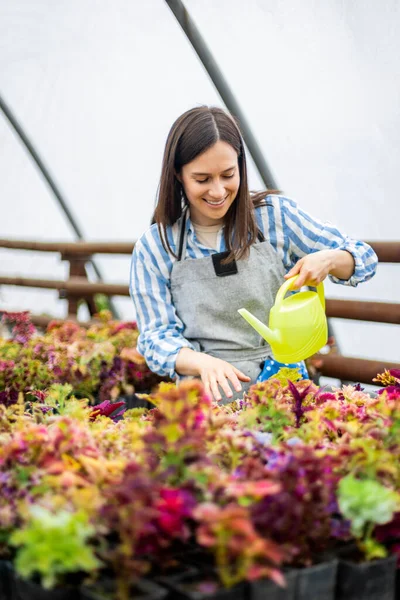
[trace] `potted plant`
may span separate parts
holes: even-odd
[[[351,522],[351,531],[357,542],[357,546],[349,549],[342,556],[339,566],[337,592],[338,600],[354,600],[361,597],[366,600],[380,598],[393,598],[395,589],[396,559],[394,555],[388,557],[386,548],[374,536],[375,526],[390,523],[399,507],[400,498],[398,493],[371,479],[359,479],[350,474],[339,481],[338,492],[338,500],[341,513]]]
[[[184,541],[188,539],[190,534],[187,522],[190,517],[194,499],[187,490],[172,488],[164,483],[165,478],[155,470],[132,460],[127,463],[120,482],[103,490],[104,502],[99,515],[101,525],[99,532],[98,554],[105,566],[97,581],[81,590],[84,598],[100,598],[106,593],[112,594],[117,600],[126,600],[145,587],[150,598],[156,600],[167,595],[167,591],[149,583],[145,578],[155,563],[169,558],[169,550],[175,540]]]
[[[196,534],[198,544],[213,551],[218,578],[222,585],[218,588],[214,577],[214,599],[245,599],[247,592],[246,582],[262,577],[267,577],[284,586],[284,581],[278,567],[282,559],[282,553],[276,544],[260,536],[253,526],[249,509],[232,500],[224,506],[219,506],[215,503],[202,503],[194,510],[194,516],[198,524]],[[263,495],[274,492],[270,485],[256,484],[246,486],[246,491],[242,488],[226,492],[240,495],[244,504],[244,497],[250,498],[255,494]],[[188,581],[180,582],[180,587],[176,587],[176,591],[184,593],[185,583],[193,584],[193,577]],[[190,586],[186,593],[188,598],[199,598],[202,596],[190,595]],[[198,594],[202,591],[201,587],[194,590]]]
[[[15,571],[11,581],[12,597],[21,600],[71,600],[76,598],[77,593],[77,586],[80,582],[84,573],[89,573],[101,566],[100,562],[96,557],[92,548],[89,544],[90,537],[94,534],[94,528],[89,524],[87,516],[82,512],[71,513],[64,510],[53,513],[42,507],[37,505],[29,507],[29,518],[22,528],[14,531],[10,538],[10,544],[17,548],[14,563]]]
[[[241,466],[243,477],[250,478],[266,476],[280,485],[280,490],[275,494],[269,495],[251,506],[252,521],[259,534],[272,540],[281,547],[285,554],[285,575],[288,587],[287,598],[305,599],[312,597],[334,600],[337,562],[333,560],[324,561],[323,554],[334,542],[334,534],[332,517],[335,508],[334,497],[337,478],[334,472],[334,460],[330,457],[320,456],[313,447],[302,444],[300,440],[293,445],[283,444],[273,447],[260,448],[259,458],[253,457],[245,458]],[[254,598],[261,598],[263,592],[258,589],[263,588],[278,598],[284,597],[280,591],[270,583],[256,582],[252,585]]]

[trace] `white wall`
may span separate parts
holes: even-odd
[[[397,178],[400,148],[400,68],[399,64],[400,4],[392,0],[323,1],[307,0],[186,0],[186,4],[234,90],[282,190],[315,215],[329,220],[351,235],[365,239],[399,239],[399,210]],[[164,141],[174,118],[196,104],[223,104],[164,0],[57,0],[0,0],[0,91],[18,117],[57,180],[85,234],[89,240],[135,240],[148,225],[156,192]],[[43,181],[4,118],[0,116],[0,237],[74,240],[73,233]],[[399,327],[338,321],[334,323],[342,352],[350,355],[399,361]],[[375,279],[355,290],[327,284],[327,295],[345,298],[399,301],[400,291],[399,266],[382,265]],[[54,256],[0,250],[0,273],[62,278],[66,267]],[[65,307],[54,292],[1,287],[0,309],[32,308],[35,313],[65,314]],[[108,281],[128,282],[129,257],[97,260]],[[129,298],[116,301],[125,318],[135,317]],[[262,187],[253,165],[250,178],[253,189]]]

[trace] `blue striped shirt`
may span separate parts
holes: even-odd
[[[163,248],[157,225],[152,225],[135,244],[131,264],[130,291],[136,310],[136,316],[140,334],[138,340],[138,350],[145,358],[151,370],[161,375],[175,376],[175,364],[178,351],[183,347],[194,348],[183,336],[184,325],[177,315],[171,298],[170,283],[171,270],[176,259]],[[315,219],[298,207],[297,203],[283,196],[269,195],[266,199],[266,205],[255,209],[258,227],[280,257],[286,271],[290,270],[302,256],[324,249],[340,249],[349,251],[355,259],[355,270],[350,279],[345,281],[329,275],[332,282],[353,286],[368,280],[374,275],[377,265],[377,257],[371,247],[364,243],[350,238],[344,235],[331,225]],[[222,229],[219,233],[217,240],[218,246],[217,250],[205,247],[197,239],[189,217],[186,226],[187,239],[186,256],[190,258],[198,258],[207,257],[216,252],[226,251]],[[176,253],[181,221],[180,218],[167,232],[169,242]]]

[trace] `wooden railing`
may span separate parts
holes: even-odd
[[[40,279],[28,277],[12,277],[0,276],[0,285],[20,286],[58,290],[60,298],[68,299],[68,318],[76,319],[78,304],[82,300],[86,302],[92,316],[95,312],[94,295],[100,293],[109,296],[129,296],[129,288],[127,284],[117,284],[89,281],[86,270],[86,265],[95,254],[114,254],[131,255],[134,243],[111,242],[41,242],[0,239],[0,248],[59,253],[61,260],[69,262],[69,276],[67,280]],[[371,383],[372,379],[386,368],[400,368],[400,363],[351,358],[332,353],[314,356],[313,361],[322,375],[343,380]],[[385,323],[400,325],[400,303],[395,303],[326,299],[326,313],[329,318],[336,318]],[[367,242],[374,248],[380,263],[400,263],[400,242],[373,242]],[[44,324],[46,317],[33,317],[33,320],[38,319]]]

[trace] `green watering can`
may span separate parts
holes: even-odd
[[[286,293],[291,289],[298,276],[296,275],[285,282],[278,291],[276,296],[275,305],[271,308],[268,327],[244,308],[237,310],[241,315],[271,346],[273,356],[278,362],[287,363],[299,362],[313,355],[327,343],[328,334],[323,282],[317,286],[316,291],[302,291],[285,298]]]

